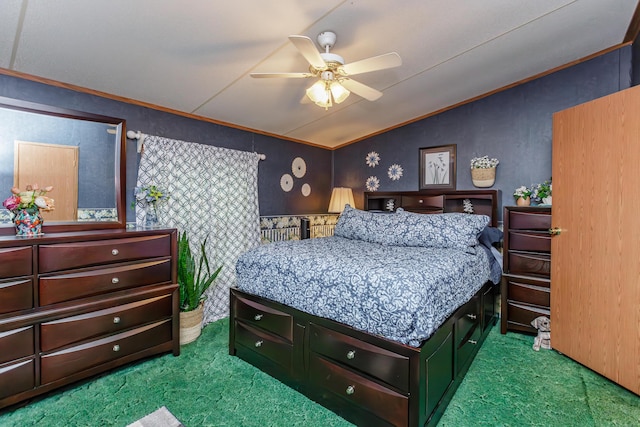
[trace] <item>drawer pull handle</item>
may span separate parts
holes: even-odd
[[[347,353],[346,357],[351,360],[355,358],[355,351],[353,350],[351,350]]]
[[[120,351],[120,346],[116,344],[116,345],[113,346],[113,351],[116,352]]]
[[[117,249],[112,249],[111,254],[115,256],[119,254],[119,250]]]
[[[468,340],[468,343],[475,345],[477,344],[477,340],[470,340],[472,339]]]
[[[421,200],[420,198],[419,203],[422,204],[423,202],[422,198]]]
[[[254,316],[254,320],[256,321],[260,321],[263,317],[263,314],[257,314]]]
[[[473,320],[476,320],[477,318],[478,317],[474,314],[467,314],[467,317]]]
[[[112,284],[118,284],[119,282],[119,278],[115,277],[111,279]]]
[[[117,316],[113,318],[113,323],[115,324],[119,324],[121,320],[121,318]]]
[[[255,347],[261,347],[263,343],[263,341],[261,340],[259,340],[255,342]]]
[[[346,389],[346,394],[349,395],[353,395],[355,392],[355,387],[353,385],[349,385]]]

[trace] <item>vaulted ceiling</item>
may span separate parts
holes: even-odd
[[[3,0],[0,4],[0,67],[13,72],[22,73],[126,98],[240,127],[332,149],[468,100],[624,43],[633,33],[638,0],[402,0],[324,0],[320,2],[293,0],[184,1],[170,0]],[[329,30],[338,34],[333,50],[349,63],[388,52],[397,52],[402,59],[402,66],[353,76],[359,82],[381,91],[384,96],[372,102],[352,94],[342,103],[325,110],[311,103],[299,102],[314,79],[254,79],[248,75],[253,72],[308,72],[310,65],[290,41],[288,35],[304,35],[315,41],[318,33]]]

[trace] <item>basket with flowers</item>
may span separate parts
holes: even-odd
[[[471,159],[470,163],[473,186],[484,188],[482,187],[490,187],[495,183],[496,168],[499,163],[499,160],[495,158],[490,159],[487,155],[480,157],[475,157]]]

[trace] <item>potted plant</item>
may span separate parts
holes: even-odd
[[[552,183],[551,178],[541,183],[534,186],[532,193],[531,198],[540,204],[547,205],[552,205]]]
[[[518,206],[530,206],[530,197],[532,193],[531,189],[525,186],[520,187],[516,188],[513,195]]]
[[[481,188],[490,187],[495,183],[496,168],[499,163],[498,159],[494,158],[489,159],[489,157],[485,155],[486,156],[472,158],[470,162],[472,179],[473,185]]]
[[[219,266],[212,274],[210,269],[208,257],[206,251],[206,238],[200,245],[200,256],[197,262],[191,250],[187,233],[179,233],[178,244],[178,280],[180,296],[180,345],[192,342],[200,336],[203,318],[203,304],[205,297],[205,293],[213,283],[223,266]]]

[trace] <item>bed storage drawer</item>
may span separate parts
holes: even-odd
[[[42,351],[49,351],[84,340],[115,333],[138,326],[171,317],[172,311],[172,295],[167,295],[109,308],[41,324],[41,338],[40,343]]]
[[[407,196],[403,195],[401,198],[401,205],[405,210],[412,211],[416,211],[424,213],[444,213],[444,197],[440,195],[441,196]]]
[[[39,273],[79,268],[94,265],[109,263],[113,263],[146,258],[167,257],[171,255],[171,239],[169,235],[156,235],[132,238],[58,244],[39,246]]]
[[[341,398],[357,405],[374,414],[394,426],[408,426],[409,397],[396,392],[340,366],[311,352],[309,364],[309,379],[312,384]]]
[[[30,326],[3,332],[0,332],[0,360],[0,364],[21,358],[34,355],[35,351],[34,340],[34,330],[33,326]]]
[[[32,248],[29,246],[26,247],[6,248],[0,250],[0,278],[16,277],[30,275],[32,274]]]
[[[244,322],[273,333],[291,342],[293,339],[293,319],[291,315],[245,298],[239,296],[235,296],[234,303],[235,316]]]
[[[310,323],[310,350],[342,364],[379,379],[405,392],[409,392],[409,365],[407,357],[361,341],[332,330]]]
[[[287,341],[277,336],[245,324],[239,321],[235,321],[235,335],[237,344],[244,346],[265,357],[289,371],[292,366],[292,360],[293,346]]]
[[[35,386],[35,363],[33,359],[23,360],[12,364],[0,365],[0,399],[19,393],[33,389]]]
[[[33,308],[33,283],[31,278],[27,279],[17,280],[1,283],[0,284],[0,314]]]
[[[45,305],[102,294],[119,290],[154,284],[171,282],[171,259],[152,261],[113,267],[105,268],[41,277],[39,279],[40,305]]]
[[[41,356],[41,383],[46,384],[80,372],[98,365],[142,351],[155,346],[170,342],[172,338],[172,324],[171,319],[144,326],[100,339]]]

